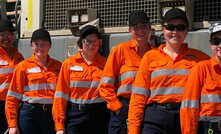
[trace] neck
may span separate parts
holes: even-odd
[[[83,52],[81,52],[81,54],[83,58],[88,64],[92,64],[94,60],[96,54],[90,54]]]
[[[182,48],[183,47],[178,48],[174,47],[171,47],[171,45],[166,45],[163,50],[164,50],[165,53],[169,55],[172,59],[176,59],[176,58],[180,52],[180,51]]]
[[[150,44],[146,41],[138,41],[136,42],[137,44],[138,50],[138,54],[141,56],[143,56],[147,51],[151,49],[151,48]]]
[[[47,56],[36,56],[36,59],[44,66],[48,65],[47,64]]]

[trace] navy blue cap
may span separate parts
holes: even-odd
[[[16,31],[16,30],[13,25],[11,21],[5,19],[1,19],[0,22],[0,31],[9,31],[13,32]]]
[[[142,11],[135,11],[131,13],[130,14],[128,19],[129,25],[130,26],[134,26],[138,24],[139,23],[149,24],[150,23],[150,19],[146,13]]]
[[[35,40],[40,39],[44,40],[49,41],[50,45],[51,43],[51,39],[50,35],[48,31],[42,28],[36,30],[32,33],[31,42],[33,42]]]
[[[85,38],[89,35],[94,33],[95,35],[96,33],[99,39],[100,37],[101,36],[99,31],[98,28],[92,25],[88,25],[84,27],[80,30],[80,38],[84,39]]]

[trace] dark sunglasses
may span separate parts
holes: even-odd
[[[183,24],[176,25],[170,24],[165,25],[163,26],[167,29],[166,30],[172,31],[176,30],[179,31],[183,31],[187,29],[187,26]]]
[[[221,45],[221,39],[219,38],[212,38],[210,41],[212,45],[217,45],[217,47],[220,43]]]

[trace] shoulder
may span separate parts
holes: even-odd
[[[208,55],[201,51],[193,48],[188,48],[189,50],[186,56],[188,57],[192,57],[195,58],[199,60],[206,60],[210,58]]]

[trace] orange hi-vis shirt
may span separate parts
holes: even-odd
[[[216,122],[220,122],[221,120],[221,68],[219,64],[221,64],[217,61],[216,57],[213,57],[209,60],[203,61],[197,64],[191,71],[186,84],[182,102],[181,109],[180,113],[181,121],[182,134],[197,134],[198,125],[198,121]]]
[[[56,131],[62,130],[66,129],[65,128],[64,124],[66,116],[67,102],[70,102],[76,104],[92,104],[104,102],[104,100],[99,97],[98,86],[100,82],[101,77],[103,68],[106,62],[106,59],[98,54],[96,55],[95,59],[92,64],[88,65],[81,55],[79,51],[76,55],[70,57],[70,58],[66,59],[62,65],[57,84],[56,89],[54,101],[52,111],[53,118],[55,122],[55,127]]]
[[[10,128],[14,127],[18,127],[17,124],[18,113],[19,103],[21,101],[29,103],[46,104],[52,104],[58,75],[60,70],[61,64],[59,61],[53,59],[48,56],[48,63],[47,67],[44,66],[40,64],[37,60],[35,56],[31,56],[31,57],[21,62],[16,66],[9,89],[6,100],[5,111],[6,109],[6,115],[9,127]]]
[[[5,48],[0,47],[0,101],[5,101],[8,89],[9,86],[12,78],[13,71],[15,67],[19,62],[23,60],[23,56],[19,53],[17,49],[11,46],[8,46],[7,49],[9,49],[13,55],[11,58],[9,56],[5,50],[3,49]]]
[[[129,108],[128,121],[129,119],[129,134],[140,134],[140,127],[142,123],[144,114],[144,110],[147,105],[154,102],[159,103],[180,103],[182,99],[183,92],[184,86],[186,82],[189,70],[198,62],[210,58],[205,54],[197,50],[193,49],[187,47],[187,44],[183,44],[184,46],[179,55],[174,60],[162,50],[166,46],[162,44],[159,48],[151,50],[145,54],[141,62],[141,64],[135,80],[133,85],[130,103]]]
[[[115,111],[119,110],[122,106],[121,102],[119,101],[118,96],[122,96],[126,98],[130,98],[131,91],[132,87],[132,84],[135,78],[136,73],[139,67],[140,63],[142,57],[138,55],[137,50],[138,48],[135,40],[130,40],[130,41],[122,43],[113,48],[109,56],[108,57],[107,62],[104,69],[101,82],[99,86],[99,91],[102,98],[107,102],[107,106],[110,110]]]

